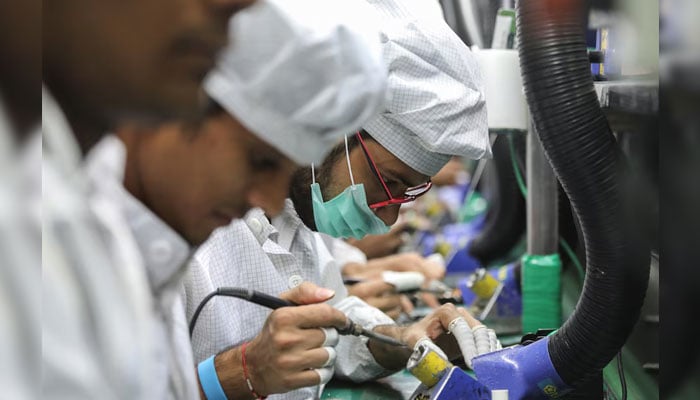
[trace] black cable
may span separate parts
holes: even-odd
[[[248,289],[233,287],[219,287],[214,291],[205,296],[198,306],[194,313],[189,325],[189,331],[191,338],[198,318],[205,305],[214,297],[219,295],[222,296],[238,298],[274,310],[283,307],[295,306],[296,304],[252,289]],[[406,345],[391,337],[371,331],[348,319],[348,323],[346,327],[341,329],[337,329],[338,333],[342,335],[352,335],[357,336],[362,335],[390,345],[402,347]]]
[[[622,358],[622,351],[620,351],[617,355],[617,366],[621,387],[622,395],[621,399],[623,400],[627,400],[627,384],[625,375],[624,370]]]
[[[228,287],[220,287],[203,298],[194,313],[189,325],[190,338],[192,336],[197,320],[205,305],[214,297],[219,295],[224,296],[238,298],[246,300],[250,300],[254,293],[254,291],[247,289]]]
[[[209,300],[219,294],[219,289],[217,288],[215,292],[210,293],[206,296],[204,298],[200,303],[194,313],[189,325],[189,329],[190,337],[192,337],[193,331],[197,320],[202,310]]]

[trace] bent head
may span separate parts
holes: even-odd
[[[284,206],[292,174],[296,167],[294,163],[240,124],[235,118],[214,104],[200,124],[193,126],[181,123],[166,124],[145,132],[130,128],[121,129],[118,135],[127,145],[128,154],[125,186],[150,209],[192,244],[201,244],[216,228],[230,224],[233,219],[242,217],[251,207],[261,207],[270,215],[277,215]]]
[[[68,113],[88,114],[92,117],[111,122],[120,117],[189,117],[201,111],[203,98],[200,94],[200,84],[206,73],[213,67],[218,50],[226,43],[228,20],[233,13],[251,4],[255,0],[126,0],[116,1],[94,0],[63,0],[45,2],[43,10],[44,34],[43,39],[44,81]]]
[[[362,131],[360,135],[348,135],[348,154],[346,158],[345,143],[338,144],[315,170],[315,176],[323,195],[323,199],[327,201],[336,197],[352,184],[348,166],[349,162],[355,184],[363,184],[368,204],[376,216],[387,225],[395,223],[398,217],[400,204],[409,201],[422,194],[430,188],[429,177],[411,168],[388,150],[369,136],[368,132]],[[317,230],[314,218],[310,185],[313,179],[310,167],[297,169],[292,179],[290,195],[296,209],[303,222],[311,229]]]

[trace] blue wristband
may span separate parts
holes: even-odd
[[[198,364],[198,373],[201,387],[207,399],[208,400],[228,400],[218,378],[214,363],[215,356],[212,356]]]

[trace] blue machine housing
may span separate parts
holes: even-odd
[[[490,269],[488,273],[503,284],[503,288],[500,293],[496,302],[493,312],[489,318],[501,318],[518,317],[522,316],[522,297],[518,287],[519,283],[515,274],[516,263],[512,263],[495,269]],[[461,292],[462,296],[462,300],[465,305],[472,305],[476,299],[476,294],[467,286],[468,278],[459,280],[457,285]]]
[[[432,389],[421,384],[411,397],[411,400],[491,400],[491,390],[508,390],[509,400],[537,400],[560,399],[574,389],[564,383],[554,368],[548,350],[549,337],[545,337],[530,344],[517,346],[486,354],[472,359],[476,379],[457,367],[452,367]]]
[[[554,368],[548,350],[549,336],[525,346],[516,346],[477,357],[472,360],[475,373],[480,383],[492,390],[499,389],[508,389],[510,400],[558,399],[574,389],[564,383]]]
[[[457,367],[452,367],[440,380],[436,385],[431,388],[421,385],[418,388],[411,396],[410,400],[422,400],[426,399],[435,400],[491,400],[491,391],[486,387],[469,375]]]

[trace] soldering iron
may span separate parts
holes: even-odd
[[[213,292],[209,293],[200,303],[194,313],[191,321],[189,327],[190,336],[192,336],[197,320],[204,307],[210,299],[216,296],[222,296],[238,298],[273,310],[284,307],[291,307],[298,306],[297,304],[251,289],[232,287],[220,287]],[[372,331],[351,320],[349,318],[347,323],[343,328],[337,329],[338,333],[342,335],[364,336],[393,346],[406,346],[402,343],[394,338]]]

